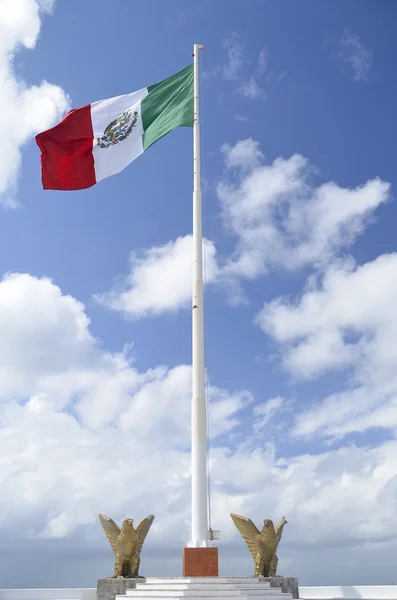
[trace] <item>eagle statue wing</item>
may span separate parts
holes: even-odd
[[[110,544],[115,555],[118,553],[116,542],[118,537],[120,533],[120,530],[116,523],[110,518],[100,513],[99,515],[100,522],[105,532],[107,538]]]
[[[153,515],[149,515],[149,516],[142,520],[139,524],[136,530],[138,537],[137,549],[136,550],[138,554],[140,554],[143,544],[148,533],[153,522],[155,517]]]
[[[231,513],[231,517],[235,525],[245,541],[254,560],[256,559],[258,552],[258,537],[260,533],[254,523],[249,519],[245,517],[238,515],[234,513]]]
[[[280,522],[275,529],[275,532],[277,536],[279,542],[280,542],[282,535],[284,526],[288,523],[284,516],[283,516]]]

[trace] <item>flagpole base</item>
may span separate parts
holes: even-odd
[[[219,577],[218,554],[218,548],[213,547],[199,548],[185,547],[183,550],[183,577]]]

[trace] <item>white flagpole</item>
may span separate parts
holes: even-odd
[[[190,547],[206,547],[208,543],[208,491],[207,468],[207,423],[205,389],[204,340],[203,274],[202,202],[200,172],[200,141],[198,73],[199,51],[203,49],[203,45],[195,44],[193,53],[194,59],[194,114],[193,137],[193,166],[194,179],[193,202],[193,283],[192,306],[192,368],[191,447],[192,475],[192,525]]]

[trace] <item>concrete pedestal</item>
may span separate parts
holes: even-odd
[[[294,599],[299,599],[299,590],[298,579],[295,577],[288,577],[276,576],[274,577],[262,578],[262,581],[269,582],[271,588],[281,588],[281,591],[285,593],[290,593]]]
[[[183,577],[216,577],[219,575],[218,566],[218,548],[210,547],[205,548],[184,548],[183,553]]]
[[[136,589],[136,584],[144,582],[146,578],[113,578],[109,577],[107,578],[99,579],[97,582],[97,600],[115,600],[116,595],[125,595],[128,589]]]

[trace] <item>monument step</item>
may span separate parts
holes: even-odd
[[[128,596],[134,598],[134,600],[155,600],[167,598],[171,599],[182,598],[187,598],[190,600],[201,600],[211,598],[226,600],[249,600],[253,598],[262,598],[265,600],[279,600],[280,596],[269,594],[264,591],[259,594],[254,594],[250,593],[245,590],[226,590],[223,592],[214,591],[210,592],[205,592],[198,590],[193,592],[168,590],[168,592],[155,592],[144,594],[140,591],[138,591],[134,594],[128,594]],[[115,600],[125,600],[125,596],[118,595]],[[292,594],[284,594],[287,596],[287,600],[292,600]]]
[[[168,584],[176,582],[181,583],[206,583],[210,584],[217,583],[251,583],[256,584],[261,583],[270,586],[270,583],[259,577],[232,577],[222,576],[220,577],[150,577],[146,578],[146,584]]]
[[[125,590],[129,600],[158,600],[184,598],[191,600],[199,599],[204,600],[212,599],[227,600],[233,598],[237,599],[246,598],[270,600],[292,600],[292,594],[282,592],[281,588],[270,587],[270,582],[261,578],[243,577],[180,577],[178,578],[150,578],[137,582],[136,587]],[[126,600],[125,596],[116,596],[116,600]]]
[[[183,590],[193,590],[197,589],[208,590],[238,589],[257,590],[271,590],[276,595],[281,595],[282,593],[281,588],[270,588],[270,585],[265,583],[221,583],[193,582],[189,583],[181,582],[173,582],[168,584],[152,584],[138,583],[136,587],[137,590],[166,590],[170,589]]]
[[[198,595],[205,597],[231,595],[236,594],[234,595],[264,596],[280,599],[283,594],[275,593],[267,588],[262,589],[242,588],[223,586],[213,586],[211,587],[197,586],[189,588],[180,588],[170,586],[168,589],[164,588],[158,589],[157,586],[154,590],[152,585],[149,589],[139,588],[132,590],[128,590],[126,595],[137,598],[137,596],[148,597],[150,596],[165,597],[171,593],[176,596],[190,597],[191,596]]]
[[[203,598],[224,598],[231,597],[235,598],[248,597],[262,597],[268,600],[280,600],[280,598],[291,600],[292,594],[285,594],[273,593],[273,589],[264,588],[262,589],[252,589],[232,587],[227,587],[221,588],[198,586],[188,589],[180,589],[174,588],[170,585],[168,589],[153,589],[154,586],[148,586],[148,589],[141,589],[143,588],[127,590],[126,596],[135,600],[145,600],[155,598],[188,598],[190,599],[198,597]],[[116,596],[117,600],[122,600],[122,596]]]

